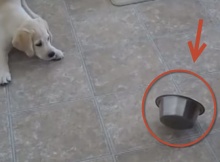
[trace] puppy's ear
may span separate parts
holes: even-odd
[[[33,43],[32,41],[33,31],[29,31],[24,29],[20,29],[20,31],[19,29],[13,38],[12,43],[13,47],[17,48],[17,49],[26,53],[28,55],[26,56],[33,57],[34,55]]]
[[[50,32],[48,23],[43,19],[43,18],[39,17],[35,19],[37,20],[39,24],[43,25],[46,29],[50,37],[51,42],[53,38],[53,37],[51,32]]]

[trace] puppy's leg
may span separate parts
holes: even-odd
[[[0,48],[0,85],[4,85],[8,84],[11,80],[11,75],[9,70],[8,61],[8,50],[3,50],[5,49]]]

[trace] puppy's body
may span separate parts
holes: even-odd
[[[21,4],[21,0],[0,0],[0,84],[6,84],[11,81],[11,77],[8,65],[8,54],[12,47],[14,47],[26,53],[30,57],[35,55],[41,59],[46,60],[52,60],[59,59],[63,58],[63,53],[51,45],[51,34],[48,26],[46,22],[42,18],[38,17],[33,19],[24,9]]]

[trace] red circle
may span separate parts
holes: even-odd
[[[181,69],[174,69],[172,70],[171,70],[164,72],[156,77],[157,78],[153,79],[145,91],[144,95],[142,99],[142,117],[146,127],[151,135],[158,141],[163,144],[171,147],[182,148],[191,146],[198,143],[199,142],[205,138],[210,132],[215,122],[217,114],[217,104],[215,95],[211,87],[207,81],[199,75],[196,73],[192,71]],[[167,75],[173,73],[186,73],[194,76],[201,80],[206,86],[210,92],[211,94],[214,105],[214,112],[211,123],[210,124],[208,128],[200,137],[193,141],[188,143],[182,144],[173,144],[165,141],[159,138],[151,129],[147,121],[145,114],[145,105],[147,96],[149,92],[152,87],[158,80]]]

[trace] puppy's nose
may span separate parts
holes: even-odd
[[[55,53],[55,51],[54,53],[53,51],[49,53],[48,56],[50,58],[54,57]]]

